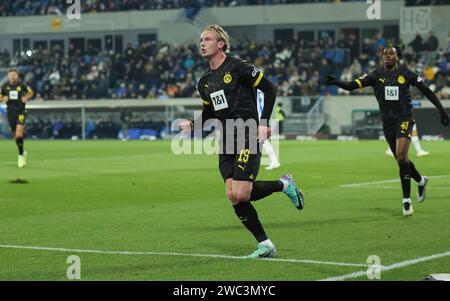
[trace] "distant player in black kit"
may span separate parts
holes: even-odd
[[[24,150],[24,129],[26,118],[26,111],[25,106],[27,101],[33,96],[33,92],[29,86],[19,79],[19,72],[15,69],[10,69],[8,72],[8,82],[1,87],[0,94],[0,100],[6,103],[8,120],[19,151],[18,162],[18,167],[23,168],[26,164],[26,153]]]
[[[449,115],[436,96],[429,88],[424,85],[422,78],[410,70],[405,66],[398,64],[401,54],[400,49],[396,47],[386,47],[382,53],[384,63],[383,67],[350,82],[336,80],[333,76],[327,75],[327,84],[336,85],[344,89],[349,91],[369,86],[373,87],[376,98],[378,102],[382,117],[384,135],[397,161],[400,171],[400,177],[403,194],[403,214],[406,216],[413,214],[413,210],[410,195],[410,188],[411,176],[418,184],[418,201],[422,203],[425,199],[425,190],[428,180],[426,176],[422,177],[408,157],[408,152],[411,136],[415,122],[413,118],[412,110],[411,97],[409,91],[410,86],[415,86],[438,108],[440,115],[441,123],[445,126],[449,126]]]
[[[191,121],[185,120],[179,126],[184,132],[188,132],[209,120],[213,119],[219,121],[223,129],[221,142],[222,150],[219,156],[219,168],[226,187],[226,193],[234,208],[235,213],[244,225],[253,235],[258,242],[257,248],[248,258],[272,257],[276,255],[276,248],[266,234],[261,224],[256,211],[250,201],[257,201],[270,195],[274,192],[283,191],[290,199],[297,209],[302,209],[304,205],[303,195],[290,175],[284,175],[280,180],[270,181],[255,181],[259,170],[261,157],[260,144],[271,136],[271,130],[268,125],[276,98],[276,88],[256,67],[244,61],[227,56],[230,47],[228,35],[224,29],[218,25],[210,25],[205,28],[200,37],[200,47],[201,55],[209,61],[210,69],[201,78],[198,83],[198,89],[203,101],[203,108],[201,120]],[[256,89],[262,90],[265,96],[263,110],[260,124],[256,101]],[[249,125],[254,124],[253,130],[250,125],[247,130],[238,125],[240,121]]]

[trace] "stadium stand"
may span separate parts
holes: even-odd
[[[269,5],[292,4],[315,3],[365,2],[365,0],[163,0],[127,0],[123,1],[115,0],[92,0],[81,2],[81,13],[95,13],[140,10],[150,10],[173,9],[185,8],[194,14],[204,7],[244,6],[253,5]],[[0,0],[0,16],[19,16],[42,15],[61,15],[67,5],[66,0],[40,0],[36,1],[24,0],[11,1],[5,0]],[[447,0],[406,0],[406,6],[441,5],[449,4]]]
[[[122,99],[142,99],[197,98],[196,84],[201,75],[208,67],[206,62],[199,56],[196,44],[178,46],[152,40],[134,44],[128,43],[123,51],[97,49],[90,44],[84,52],[69,43],[65,52],[57,43],[49,49],[37,47],[31,50],[12,54],[6,49],[0,51],[0,79],[5,77],[5,70],[9,67],[17,67],[35,92],[34,103],[45,100]],[[439,45],[439,41],[432,32],[426,36],[419,35],[407,45],[389,36],[382,36],[380,32],[363,39],[360,46],[355,35],[344,31],[336,31],[336,36],[330,36],[324,30],[314,39],[305,40],[301,37],[274,42],[232,41],[232,54],[250,61],[264,69],[264,73],[278,86],[278,96],[305,96],[346,94],[359,95],[372,94],[372,89],[357,90],[351,93],[324,84],[324,76],[331,73],[344,80],[349,80],[369,71],[379,64],[379,50],[388,45],[400,45],[404,50],[403,62],[424,78],[426,84],[442,99],[450,99],[450,35],[445,45]],[[151,1],[109,1],[82,1],[82,12],[89,13],[117,11],[201,7],[270,4],[319,3],[340,1]],[[29,121],[28,134],[40,138],[70,138],[80,132],[80,120],[63,115],[58,118],[55,114],[51,119],[33,115]],[[66,1],[6,1],[0,0],[0,15],[11,16],[58,14],[58,7],[67,7]],[[86,138],[115,138],[120,130],[120,122],[101,114],[87,116]],[[152,124],[148,128],[160,135],[165,124],[159,120],[151,121],[152,117],[137,114],[129,127],[137,129],[143,124]],[[429,5],[431,1],[405,1],[408,6]],[[422,95],[413,91],[413,99],[423,99]],[[432,1],[434,5],[443,4],[447,1]]]
[[[205,62],[199,55],[196,45],[175,47],[167,44],[149,41],[134,47],[129,43],[123,53],[103,52],[89,47],[84,53],[70,45],[68,52],[65,56],[56,44],[51,50],[41,49],[34,50],[32,55],[19,54],[9,59],[10,55],[7,51],[0,53],[0,61],[3,67],[13,66],[18,67],[23,74],[26,81],[31,83],[36,93],[35,100],[93,99],[109,98],[116,99],[134,98],[139,99],[156,98],[161,99],[183,97],[197,97],[196,82],[207,67]],[[279,87],[279,96],[305,95],[338,95],[338,89],[323,86],[323,79],[326,74],[333,73],[338,77],[349,80],[367,72],[379,63],[379,51],[388,44],[399,44],[376,33],[373,39],[365,39],[361,51],[355,45],[352,35],[341,35],[335,42],[327,35],[322,35],[318,41],[307,42],[295,38],[293,43],[257,43],[253,42],[246,44],[237,43],[233,45],[233,54],[266,68],[265,72]],[[426,41],[421,43],[421,37],[410,43],[404,56],[404,63],[416,70],[441,98],[449,98],[450,94],[448,88],[450,81],[449,65],[450,57],[449,51],[450,41],[444,51],[432,34]],[[370,89],[353,93],[371,93]]]
[[[123,1],[115,0],[92,0],[81,2],[81,13],[92,13],[111,12],[137,10],[149,10],[172,9],[184,8],[191,11],[197,11],[204,7],[244,6],[251,5],[266,5],[289,4],[316,3],[331,3],[365,1],[363,0],[163,0],[127,0]],[[62,14],[62,12],[67,5],[65,0],[41,0],[37,1],[21,0],[14,1],[0,0],[0,16],[19,16],[56,14]],[[411,2],[418,2],[422,5],[421,1],[417,0]]]

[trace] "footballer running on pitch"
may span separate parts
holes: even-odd
[[[31,88],[24,82],[20,80],[18,70],[14,69],[8,69],[8,81],[0,88],[0,101],[5,102],[7,106],[7,114],[12,133],[17,145],[19,153],[18,160],[18,167],[21,168],[26,165],[26,153],[24,150],[24,129],[26,118],[26,108],[25,110],[26,103],[33,95]]]
[[[284,175],[280,180],[270,181],[256,181],[261,159],[260,144],[270,137],[271,133],[269,122],[276,96],[276,88],[255,66],[244,61],[227,55],[230,48],[229,37],[226,31],[219,25],[209,25],[203,31],[200,37],[200,50],[202,57],[208,60],[210,68],[201,78],[198,83],[198,91],[203,101],[203,109],[201,117],[194,121],[185,120],[180,123],[180,127],[183,132],[189,132],[203,126],[205,122],[213,120],[218,121],[222,129],[221,150],[219,157],[219,169],[225,183],[227,197],[231,202],[236,214],[245,227],[250,231],[258,242],[257,249],[247,257],[251,258],[272,257],[276,255],[276,248],[265,232],[255,209],[250,201],[256,201],[264,198],[275,192],[283,191],[290,199],[297,209],[303,209],[304,201],[302,193],[295,183],[291,175]],[[256,92],[257,88],[265,94],[263,111],[260,124],[256,102]]]
[[[382,51],[383,62],[383,66],[360,78],[350,82],[337,80],[331,75],[327,75],[327,84],[336,85],[346,90],[351,91],[360,88],[371,86],[373,89],[380,108],[384,134],[387,142],[398,163],[403,195],[403,215],[408,216],[413,214],[413,210],[410,196],[411,176],[418,184],[418,201],[422,203],[425,199],[425,189],[428,181],[428,177],[422,176],[408,157],[408,151],[412,133],[415,122],[412,112],[411,96],[409,91],[411,86],[417,87],[439,111],[441,119],[441,123],[445,126],[449,126],[449,118],[448,114],[434,93],[428,87],[424,85],[422,78],[405,66],[400,64],[401,52],[398,47],[387,47]]]

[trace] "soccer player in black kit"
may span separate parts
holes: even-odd
[[[441,122],[444,126],[449,126],[449,115],[433,92],[423,83],[423,79],[403,65],[398,64],[402,54],[399,48],[395,47],[386,47],[382,53],[384,66],[370,73],[350,82],[336,80],[333,76],[327,75],[327,84],[336,85],[348,91],[370,86],[373,88],[381,112],[384,135],[398,163],[401,183],[403,194],[403,215],[408,216],[413,214],[413,209],[410,196],[410,189],[411,176],[418,184],[418,193],[417,198],[419,202],[425,201],[425,193],[428,177],[422,176],[408,157],[408,152],[411,136],[415,122],[412,112],[411,96],[409,90],[411,85],[417,87],[436,107],[439,110]]]
[[[219,169],[225,184],[227,197],[231,202],[236,214],[245,227],[250,231],[258,242],[257,249],[247,257],[252,258],[272,257],[277,254],[275,246],[265,232],[251,201],[256,201],[264,198],[275,192],[284,192],[290,199],[297,209],[303,209],[304,199],[301,191],[295,183],[291,175],[284,175],[280,180],[270,181],[255,181],[259,170],[261,157],[260,144],[271,136],[269,123],[276,96],[276,87],[254,66],[242,60],[227,56],[230,47],[228,35],[224,29],[218,25],[210,25],[205,28],[200,37],[200,51],[202,56],[209,61],[210,69],[200,79],[197,87],[203,101],[202,117],[194,121],[183,120],[180,124],[181,130],[186,133],[203,126],[208,120],[219,121],[222,127],[221,151],[219,155]],[[265,96],[264,107],[260,122],[258,116],[256,100],[256,89],[263,91]]]
[[[5,102],[7,106],[7,114],[12,133],[17,145],[19,153],[18,160],[18,167],[21,168],[25,167],[26,163],[26,153],[24,150],[24,128],[26,117],[25,103],[33,96],[33,92],[27,84],[20,80],[18,71],[15,69],[10,69],[8,72],[8,81],[1,87],[0,94],[0,101]]]

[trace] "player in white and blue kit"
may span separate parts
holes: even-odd
[[[272,145],[269,140],[266,140],[263,145],[263,151],[267,154],[270,161],[269,165],[264,169],[269,170],[270,170],[278,168],[281,166],[276,153]],[[264,106],[264,93],[258,89],[257,92],[257,106],[259,118],[261,118],[261,116]]]
[[[418,133],[416,124],[414,124],[411,139],[411,141],[416,151],[416,153],[417,157],[421,157],[426,156],[430,154],[430,152],[423,149],[421,146]],[[386,155],[390,156],[394,156],[390,148],[388,147],[386,151]],[[418,107],[422,104],[421,103],[417,101],[413,101],[412,104],[413,107]]]

